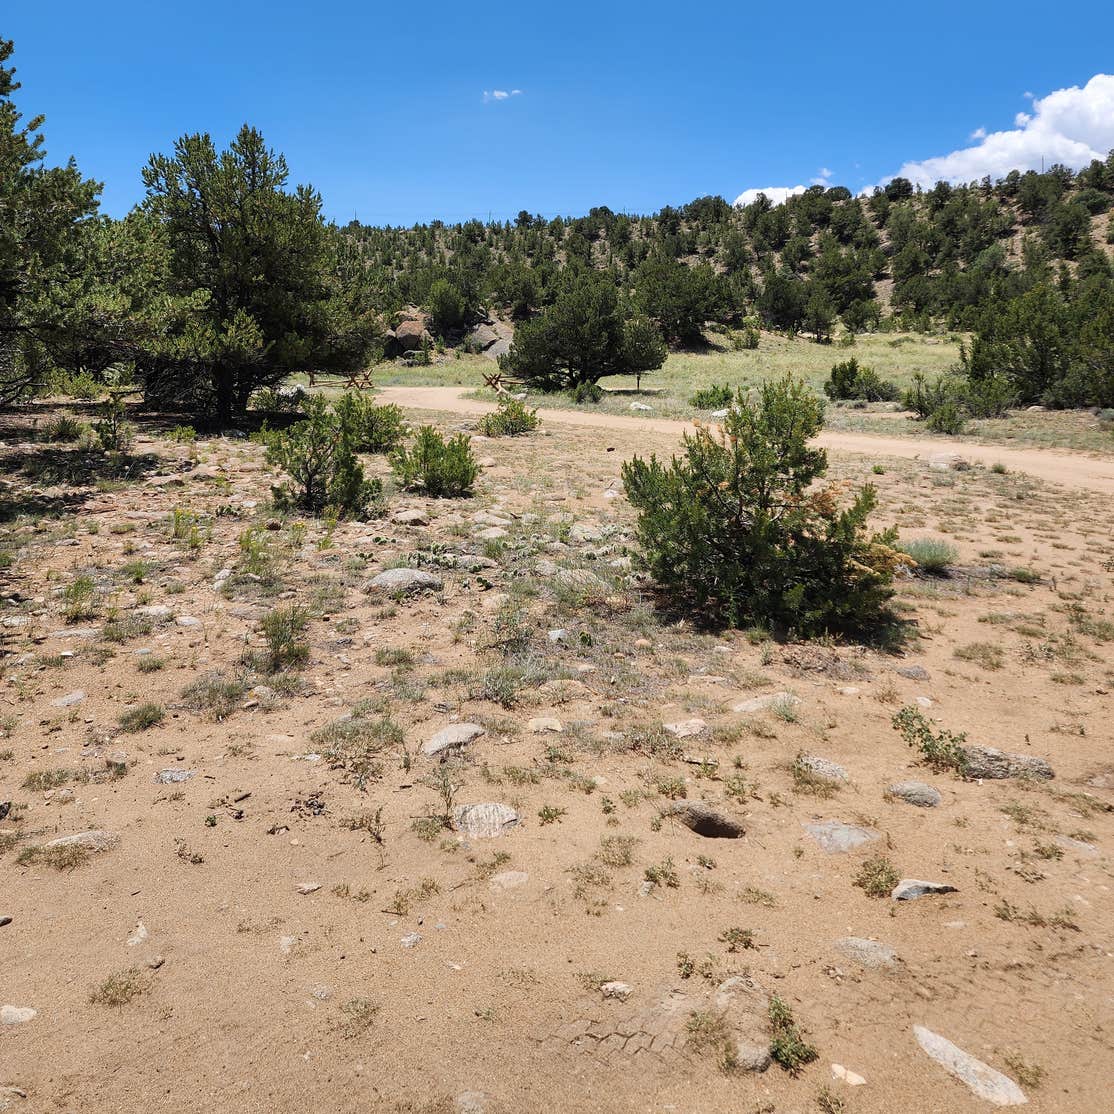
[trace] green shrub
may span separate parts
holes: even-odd
[[[968,760],[963,744],[967,738],[965,733],[953,733],[944,729],[934,730],[931,724],[918,709],[908,705],[895,714],[892,720],[893,727],[901,733],[907,745],[920,752],[922,760],[933,769],[939,771],[952,770],[961,775],[966,771]]]
[[[574,403],[579,404],[597,404],[603,399],[605,391],[595,382],[580,382],[570,389],[569,393]]]
[[[888,606],[893,574],[902,559],[893,548],[895,530],[869,535],[866,522],[877,501],[873,486],[862,487],[849,507],[841,507],[833,487],[809,488],[827,470],[827,454],[807,443],[822,427],[822,405],[801,380],[789,377],[762,385],[757,402],[748,402],[740,393],[719,431],[699,430],[683,437],[683,454],[666,465],[636,457],[622,468],[627,495],[639,514],[638,531],[645,563],[670,603],[711,623],[772,627],[806,636],[831,631],[867,633],[893,622]]]
[[[917,538],[896,544],[897,550],[912,558],[920,569],[929,574],[938,575],[944,574],[949,566],[955,563],[958,553],[954,546],[944,540],[929,538]]]
[[[690,399],[690,405],[696,409],[705,410],[718,410],[730,406],[735,394],[727,384],[713,384],[697,390]]]
[[[470,446],[470,439],[464,434],[458,434],[446,441],[438,431],[431,426],[422,426],[417,432],[414,442],[409,447],[401,446],[389,455],[390,463],[404,488],[424,490],[430,496],[462,496],[470,493],[480,470]]]
[[[126,419],[126,409],[122,396],[113,393],[101,406],[101,419],[94,423],[92,427],[104,451],[114,453],[127,453],[132,446],[134,439],[134,428]]]
[[[125,711],[119,718],[119,723],[121,730],[131,733],[137,733],[161,724],[165,718],[165,712],[160,704],[147,702]]]
[[[873,369],[860,365],[855,357],[836,364],[832,368],[829,379],[824,384],[825,395],[834,400],[893,401],[899,397],[899,391],[893,383],[883,380]]]
[[[960,403],[955,400],[949,400],[940,405],[929,414],[926,421],[927,428],[934,432],[952,436],[957,436],[964,431],[966,423],[965,413]]]
[[[329,409],[323,397],[314,395],[306,401],[307,418],[281,431],[270,431],[265,434],[266,456],[269,463],[279,466],[290,476],[290,482],[272,488],[275,504],[282,509],[299,509],[318,516],[329,509],[339,515],[362,516],[382,501],[382,485],[376,478],[368,481],[339,419]]]
[[[792,1075],[796,1075],[803,1066],[816,1060],[819,1054],[817,1050],[805,1040],[796,1023],[790,1007],[775,993],[769,1000],[768,1013],[772,1034],[770,1049],[771,1057],[784,1069]]]
[[[192,425],[178,425],[171,429],[166,435],[169,440],[176,443],[187,444],[196,442],[197,438],[197,431]]]
[[[393,404],[377,405],[370,399],[355,392],[346,392],[336,403],[334,409],[343,431],[355,452],[388,453],[402,442],[408,431],[401,409]]]
[[[539,424],[536,410],[529,409],[522,401],[506,396],[500,396],[497,410],[484,416],[479,423],[480,432],[487,437],[514,436],[530,432],[536,429]]]

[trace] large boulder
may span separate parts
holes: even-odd
[[[423,340],[429,336],[421,320],[407,320],[400,323],[394,330],[394,334],[397,345],[402,351],[407,352],[420,348]]]
[[[467,341],[472,348],[481,352],[485,351],[500,339],[498,332],[490,324],[480,323],[467,335]]]

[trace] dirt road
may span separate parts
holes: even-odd
[[[953,451],[973,463],[988,465],[1000,463],[1013,472],[1025,473],[1043,481],[1114,495],[1114,460],[1049,450],[998,447],[953,440],[918,439],[843,432],[824,431],[818,439],[819,445],[832,450],[868,456],[924,459]],[[378,394],[384,402],[392,402],[404,407],[481,415],[495,408],[493,403],[463,397],[472,389],[463,387],[393,387],[384,387]],[[644,431],[679,436],[681,432],[692,429],[691,424],[669,419],[623,416],[602,412],[546,409],[543,418],[548,422],[627,431]]]

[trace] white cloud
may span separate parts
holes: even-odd
[[[986,138],[987,134],[985,127],[980,126],[971,133],[969,137],[972,140],[982,140]]]
[[[522,94],[522,90],[518,89],[506,90],[497,89],[483,92],[483,99],[484,103],[503,101]]]
[[[1075,86],[1057,90],[1041,98],[1025,95],[1032,100],[1031,112],[1018,112],[1013,129],[986,134],[982,127],[971,136],[978,143],[941,156],[906,163],[896,173],[927,189],[941,179],[953,182],[971,182],[988,175],[994,178],[1002,177],[1012,169],[1028,170],[1059,163],[1078,169],[1096,158],[1104,159],[1114,146],[1114,74],[1095,74],[1083,87]]]
[[[804,193],[808,187],[804,185],[788,186],[772,186],[746,189],[736,198],[733,204],[738,207],[746,206],[755,201],[760,194],[764,194],[774,205],[783,204],[787,199]]]

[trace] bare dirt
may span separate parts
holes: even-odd
[[[475,443],[488,462],[472,500],[393,495],[387,519],[360,524],[281,521],[268,506],[270,475],[256,444],[224,438],[180,446],[148,431],[126,483],[88,473],[65,446],[34,446],[17,421],[4,430],[3,708],[0,783],[0,918],[0,1004],[16,1010],[0,1028],[0,1109],[36,1111],[539,1111],[938,1114],[991,1108],[921,1051],[912,1027],[923,1024],[1020,1084],[1034,1113],[1107,1110],[1114,1067],[1113,671],[1114,471],[1110,463],[1052,453],[957,448],[976,468],[936,472],[914,442],[839,435],[833,478],[879,485],[878,521],[958,547],[953,575],[903,580],[898,601],[914,632],[900,654],[851,645],[779,644],[746,632],[706,633],[661,618],[648,587],[627,570],[634,521],[618,476],[624,458],[675,448],[678,423],[547,411],[536,436]],[[890,723],[903,706],[979,744],[1050,762],[1053,780],[972,781],[926,768]],[[818,1058],[799,1070],[746,1071],[733,1042],[769,1047],[771,997],[786,1004]],[[308,662],[274,674],[259,666],[264,615],[295,604],[310,610]],[[883,857],[900,877],[948,883],[955,891],[899,903],[856,886],[865,862]],[[382,393],[451,430],[487,407],[451,392],[397,388]],[[393,601],[364,591],[374,574],[398,564],[440,576],[443,589]],[[668,813],[686,802],[705,803],[746,829],[741,839],[704,838]],[[521,819],[496,839],[467,835],[457,807],[503,803]],[[485,730],[443,762],[421,750],[444,727],[463,721]],[[831,854],[807,828],[833,820],[860,831],[860,846]],[[830,787],[790,769],[800,752],[840,764],[848,778]],[[33,849],[86,830],[110,833],[107,849],[82,854]],[[889,785],[914,779],[939,790],[937,807],[919,808],[885,794]],[[63,590],[85,575],[95,583],[90,615],[66,621]],[[894,950],[891,966],[865,966],[841,940],[865,937]],[[163,708],[163,721],[137,731],[127,712],[146,702]],[[195,685],[218,674],[232,686],[223,707]],[[676,740],[662,726],[694,720],[692,735]],[[404,508],[422,512],[426,526],[391,521]],[[750,712],[737,707],[782,692],[794,695]]]

